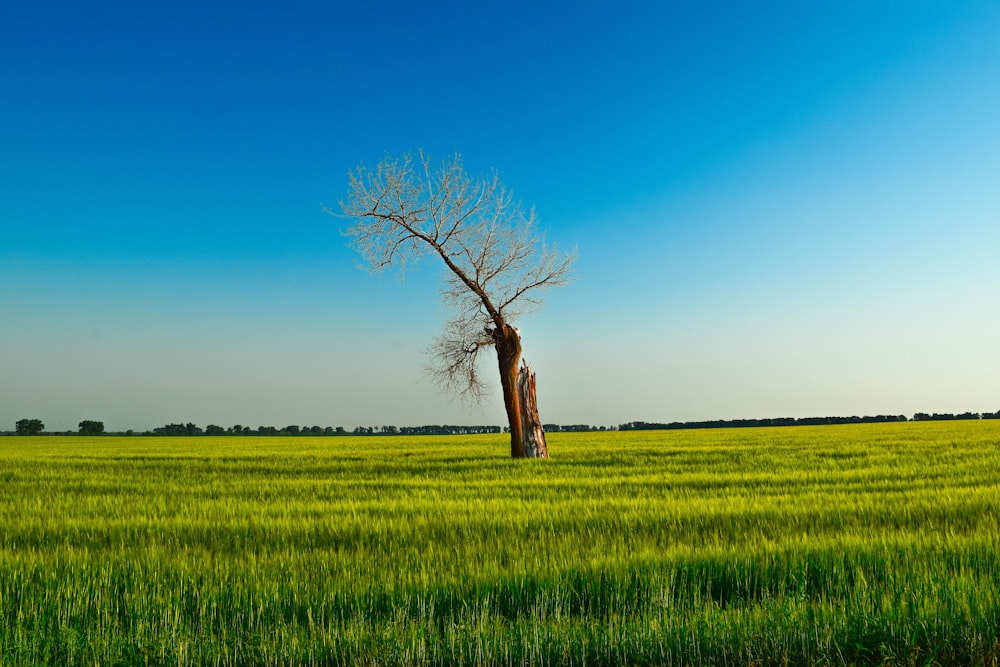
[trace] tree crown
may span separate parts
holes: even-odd
[[[467,175],[457,154],[435,166],[421,151],[416,158],[408,154],[399,159],[387,155],[372,169],[362,165],[349,173],[348,197],[341,201],[341,213],[354,222],[345,231],[372,271],[378,272],[393,267],[404,273],[408,266],[429,255],[438,257],[448,269],[441,295],[451,315],[432,348],[432,375],[448,388],[478,399],[484,387],[475,368],[480,348],[496,344],[496,335],[522,315],[543,305],[542,292],[570,281],[575,253],[563,253],[554,245],[547,245],[537,231],[535,210],[526,211],[495,174],[478,180]]]

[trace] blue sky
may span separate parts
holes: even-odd
[[[402,281],[365,274],[340,232],[345,223],[322,212],[345,195],[348,169],[420,147],[436,157],[459,151],[473,174],[495,169],[526,205],[536,207],[548,240],[579,249],[578,280],[550,294],[547,308],[521,322],[525,355],[538,372],[540,409],[544,422],[610,424],[632,421],[1000,410],[1000,315],[994,301],[1000,281],[994,249],[1000,242],[1000,6],[989,2],[671,3],[51,3],[5,3],[0,15],[0,431],[23,417],[39,417],[52,429],[73,429],[81,419],[103,419],[110,429],[144,429],[178,420],[227,425],[504,423],[498,392],[477,409],[452,400],[423,377],[424,350],[439,328],[438,267],[427,263]]]

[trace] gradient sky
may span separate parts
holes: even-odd
[[[439,329],[438,266],[426,263],[404,280],[368,276],[340,233],[346,222],[322,213],[345,195],[349,168],[420,148],[439,158],[458,151],[473,174],[496,169],[525,205],[536,207],[548,240],[579,250],[577,282],[550,294],[546,309],[521,321],[525,356],[536,370],[542,421],[615,425],[623,422],[1000,410],[1000,5],[992,2],[471,2],[467,3],[51,2],[3,2],[0,13],[0,431],[24,417],[40,417],[49,429],[75,429],[81,419],[102,419],[109,429],[146,429],[175,421],[253,426],[505,423],[498,391],[479,409],[452,400],[422,376],[423,351]]]

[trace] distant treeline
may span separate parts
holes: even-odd
[[[477,426],[431,425],[412,427],[383,426],[377,427],[359,426],[350,431],[342,427],[330,427],[289,425],[281,428],[270,426],[261,426],[254,428],[237,425],[226,428],[215,425],[209,425],[202,429],[191,423],[185,424],[169,424],[144,433],[135,433],[135,435],[155,435],[182,436],[207,435],[276,436],[335,436],[358,435],[464,435],[490,433],[502,433],[504,429],[499,426]]]
[[[1000,419],[1000,411],[993,413],[977,413],[967,412],[959,414],[945,413],[916,413],[911,420],[902,415],[851,416],[847,417],[837,416],[825,417],[749,419],[659,423],[635,422],[620,425],[617,430],[661,430],[752,427],[825,425],[899,422],[914,421]]]
[[[23,419],[16,422],[16,431],[0,433],[22,435],[78,435],[199,436],[203,435],[216,436],[236,435],[241,436],[309,436],[386,435],[462,435],[507,433],[509,428],[494,425],[476,426],[440,425],[410,426],[359,426],[349,431],[342,427],[330,427],[289,425],[284,427],[262,426],[254,428],[237,424],[229,427],[210,424],[203,428],[191,423],[172,423],[143,432],[130,430],[122,432],[107,433],[102,421],[86,420],[80,422],[78,431],[46,432],[40,419]],[[993,413],[917,413],[910,419],[903,415],[884,415],[870,416],[748,419],[661,423],[636,421],[610,427],[606,426],[544,424],[545,432],[573,432],[661,430],[849,424],[899,422],[914,421],[1000,419],[1000,411]]]

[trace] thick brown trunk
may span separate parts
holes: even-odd
[[[537,410],[535,375],[526,363],[520,368],[517,380],[518,395],[520,403],[520,413],[522,425],[523,456],[527,458],[548,458],[548,452],[543,429]]]
[[[504,325],[494,331],[504,403],[507,415],[511,440],[511,458],[520,458],[524,456],[522,426],[520,416],[520,402],[517,390],[517,377],[521,348],[519,335],[510,325]]]
[[[535,394],[535,377],[528,366],[519,367],[521,347],[519,334],[516,329],[505,324],[493,332],[496,345],[501,381],[511,440],[511,458],[549,458],[543,430],[538,415]]]

